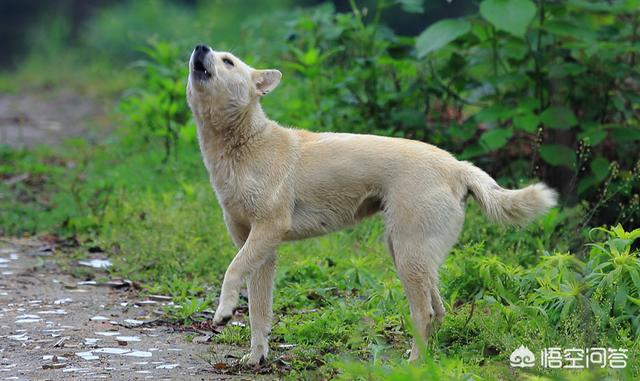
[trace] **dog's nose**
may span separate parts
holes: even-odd
[[[210,49],[208,46],[204,45],[197,45],[194,50],[195,53],[205,53],[209,51]]]

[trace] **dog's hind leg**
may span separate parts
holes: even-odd
[[[438,204],[429,204],[429,200],[418,200],[409,207],[403,208],[403,205],[388,205],[386,212],[388,245],[399,277],[403,284],[408,299],[415,332],[409,361],[417,360],[420,356],[419,341],[426,342],[433,329],[433,324],[442,320],[445,312],[438,289],[438,271],[439,267],[456,240],[462,227],[464,212],[460,205],[453,202],[447,202],[446,197],[436,197]]]
[[[430,288],[430,292],[432,305],[434,312],[435,322],[440,323],[444,316],[445,312],[441,297],[437,286],[438,284],[438,273],[436,270],[432,275],[433,279],[434,279],[432,283],[436,286]],[[387,240],[388,249],[389,251],[395,266],[397,267],[396,259],[396,255],[392,240],[390,235],[388,235],[386,240]]]
[[[409,303],[414,332],[414,339],[411,351],[410,361],[416,360],[419,356],[419,349],[418,344],[419,340],[426,342],[431,331],[436,313],[434,305],[441,305],[437,288],[437,264],[429,258],[423,243],[415,244],[415,242],[400,241],[392,238],[396,269],[399,277],[404,287]],[[441,316],[444,311],[438,310]]]

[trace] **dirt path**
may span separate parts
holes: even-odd
[[[53,146],[59,146],[66,138],[81,137],[89,142],[98,140],[106,134],[110,127],[105,111],[113,106],[110,102],[100,101],[82,96],[71,90],[45,91],[20,94],[0,94],[0,144],[5,144],[16,148],[31,147],[41,144]]]
[[[161,298],[138,298],[135,293],[87,284],[60,272],[51,252],[37,240],[4,240],[0,241],[0,380],[41,380],[98,379],[121,380],[166,379],[178,380],[241,379],[254,379],[253,376],[237,376],[216,374],[211,362],[219,362],[216,367],[224,368],[227,361],[230,367],[242,350],[205,343],[188,343],[185,332],[176,332],[171,326],[147,324],[157,319],[163,306],[170,302]]]

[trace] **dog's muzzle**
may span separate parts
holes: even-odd
[[[203,45],[197,45],[194,50],[192,54],[192,60],[193,64],[192,69],[192,75],[196,78],[201,80],[205,80],[211,77],[211,72],[205,67],[205,62],[207,55],[211,53],[211,49],[207,46]]]

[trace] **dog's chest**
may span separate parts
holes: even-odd
[[[212,167],[210,173],[213,186],[220,203],[227,212],[240,215],[247,216],[255,214],[256,210],[260,207],[262,195],[264,191],[264,183],[263,176],[254,169],[225,162],[217,162]]]

